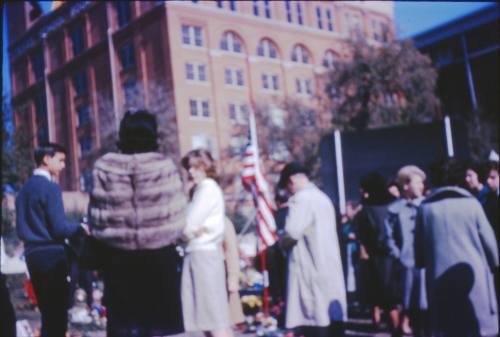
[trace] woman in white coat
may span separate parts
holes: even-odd
[[[205,150],[191,150],[182,160],[182,166],[187,172],[189,181],[193,184],[190,193],[190,201],[187,211],[187,224],[183,232],[186,242],[181,284],[181,295],[185,330],[189,332],[203,331],[206,336],[223,337],[231,337],[232,335],[225,275],[224,256],[220,246],[224,236],[225,218],[224,200],[222,192],[216,181],[216,172],[214,162],[209,152]]]

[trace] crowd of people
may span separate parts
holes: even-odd
[[[498,274],[498,207],[499,189],[498,162],[492,161],[481,164],[448,160],[431,167],[432,190],[426,188],[427,176],[421,168],[413,165],[404,166],[397,172],[395,180],[388,184],[383,176],[375,172],[366,175],[360,180],[361,203],[349,202],[341,227],[347,290],[351,301],[358,309],[369,309],[375,327],[381,327],[384,313],[393,337],[411,333],[415,336],[496,336],[498,332],[497,298],[495,292],[495,280]]]
[[[53,180],[65,167],[66,150],[57,144],[45,144],[35,149],[36,169],[18,194],[16,201],[16,224],[19,237],[24,241],[26,262],[38,301],[42,322],[41,337],[66,336],[70,287],[67,279],[72,261],[76,260],[87,270],[97,269],[104,282],[104,301],[107,311],[107,336],[164,336],[184,332],[202,332],[207,336],[233,337],[233,327],[243,321],[238,278],[238,252],[234,227],[226,216],[223,195],[212,156],[205,150],[192,150],[181,159],[181,172],[172,160],[158,151],[158,134],[155,116],[146,111],[127,112],[120,123],[118,152],[107,153],[95,162],[93,172],[93,188],[90,196],[88,225],[68,222],[65,217],[60,186]],[[370,308],[374,324],[381,324],[385,313],[393,336],[409,333],[410,327],[416,336],[494,336],[498,334],[497,302],[494,279],[499,264],[496,231],[492,227],[498,225],[498,166],[491,166],[486,184],[481,184],[481,175],[474,166],[468,166],[466,182],[469,190],[459,187],[464,179],[463,168],[450,160],[433,169],[434,191],[425,192],[426,173],[416,166],[404,166],[397,174],[392,191],[401,195],[394,198],[384,178],[378,173],[367,174],[361,181],[361,206],[350,203],[342,224],[337,225],[337,215],[330,198],[313,184],[305,167],[297,162],[288,163],[282,171],[278,185],[276,220],[280,239],[272,250],[281,262],[270,265],[272,294],[285,300],[284,326],[292,330],[295,336],[314,337],[343,336],[348,313],[348,298]]]

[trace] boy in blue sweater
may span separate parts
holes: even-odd
[[[53,177],[57,177],[65,166],[66,150],[58,144],[45,144],[35,149],[34,157],[37,166],[32,175],[21,189],[16,199],[16,219],[18,236],[24,241],[26,262],[38,301],[39,308],[41,313],[42,326],[41,337],[64,337],[67,329],[67,312],[69,300],[68,261],[64,245],[67,240],[89,230],[82,225],[66,222],[61,190],[58,184],[52,181]]]

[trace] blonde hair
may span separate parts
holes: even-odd
[[[218,177],[217,175],[215,163],[212,156],[211,156],[210,152],[204,149],[196,149],[189,152],[182,158],[181,163],[182,167],[187,170],[192,167],[204,170],[207,177],[211,178],[218,181]]]
[[[398,186],[402,189],[404,185],[408,183],[411,179],[411,177],[416,175],[420,177],[424,180],[426,179],[426,175],[423,170],[418,167],[414,165],[408,165],[401,168],[400,168],[397,174],[396,178],[396,182]]]

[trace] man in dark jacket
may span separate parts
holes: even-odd
[[[34,288],[41,314],[42,326],[41,337],[54,337],[65,336],[67,328],[67,313],[69,296],[68,271],[68,262],[64,245],[71,238],[88,230],[77,224],[67,222],[65,218],[61,190],[58,184],[52,181],[65,168],[65,149],[57,144],[47,144],[36,148],[34,156],[37,168],[20,191],[16,199],[16,219],[18,236],[24,241],[26,261],[28,269]]]

